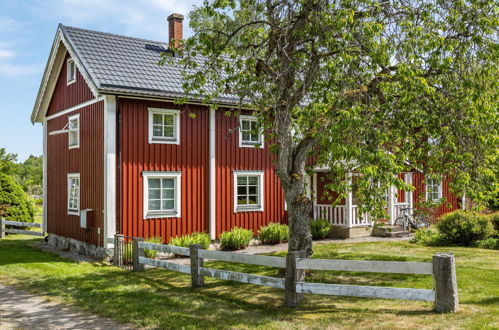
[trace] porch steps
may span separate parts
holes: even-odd
[[[405,237],[410,236],[410,232],[403,229],[402,227],[398,226],[390,226],[389,225],[385,226],[376,228],[373,229],[372,235],[378,237]]]

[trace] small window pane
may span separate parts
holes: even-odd
[[[163,135],[163,126],[161,126],[153,125],[153,136],[158,137],[162,137]]]
[[[247,203],[246,198],[238,198],[238,202],[237,200],[238,205],[246,205]]]
[[[253,176],[249,177],[248,178],[248,184],[251,185],[257,185],[258,183],[258,178]]]
[[[149,188],[160,188],[160,179],[149,179]]]
[[[174,115],[165,114],[164,117],[164,124],[167,125],[173,126],[174,124]]]
[[[160,191],[159,189],[149,189],[149,199],[153,200],[157,199],[159,200],[161,196]]]
[[[174,208],[174,200],[164,200],[162,205],[162,209],[165,210],[173,210]]]
[[[239,186],[238,189],[238,195],[246,195],[247,193],[247,187],[245,186]]]
[[[148,204],[149,208],[149,210],[155,211],[159,211],[161,205],[160,200],[150,200]]]
[[[249,195],[248,200],[249,204],[258,204],[258,199],[257,195]]]
[[[153,116],[153,124],[157,125],[161,125],[163,124],[163,120],[161,119],[163,119],[161,114],[158,114],[154,113]]]
[[[163,179],[163,188],[173,188],[174,186],[174,179]]]
[[[249,194],[257,194],[257,187],[255,186],[250,186],[248,187],[249,191]]]
[[[162,194],[162,198],[165,199],[173,199],[174,197],[174,189],[164,189]]]
[[[164,129],[164,137],[173,138],[174,136],[174,130],[173,126],[165,126]]]
[[[247,177],[245,176],[238,176],[237,179],[238,185],[245,185],[247,181]]]

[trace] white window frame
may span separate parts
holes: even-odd
[[[79,148],[80,146],[80,114],[74,114],[76,115],[69,116],[68,119],[68,148],[71,149]],[[71,133],[76,131],[77,135],[77,142],[75,145],[71,145]],[[70,124],[72,120],[75,120],[76,118],[77,124],[77,128],[71,128]]]
[[[76,82],[76,65],[73,59],[71,58],[69,58],[66,63],[67,77],[67,85],[70,85]],[[72,64],[73,68],[73,75],[71,78],[70,74],[70,70],[69,69]]]
[[[80,173],[68,173],[67,176],[67,211],[68,215],[79,215],[80,208],[81,190],[81,186]],[[78,196],[77,200],[78,208],[76,209],[70,209],[71,188],[71,180],[74,179],[78,179]]]
[[[143,180],[143,215],[144,219],[171,218],[181,218],[181,197],[182,199],[181,190],[181,172],[167,171],[155,171],[153,172],[142,172]],[[175,209],[172,211],[149,211],[149,179],[172,179],[172,177],[175,181],[174,186],[174,201]]]
[[[180,145],[180,119],[181,111],[176,109],[154,108],[148,108],[149,115],[148,116],[148,136],[149,144],[175,144]],[[169,114],[174,115],[174,139],[159,139],[153,136],[153,114]]]
[[[264,212],[264,198],[265,200],[264,191],[264,171],[233,171],[233,181],[234,179],[233,187],[234,191],[233,195],[234,205],[234,213],[245,212]],[[259,181],[258,192],[259,204],[247,206],[247,205],[242,206],[238,204],[237,199],[238,195],[237,188],[238,187],[237,180],[238,176],[257,176]]]
[[[427,178],[429,179],[426,179],[425,187],[426,199],[428,201],[428,197],[429,187],[432,186],[436,186],[435,181],[439,183],[438,186],[438,198],[436,199],[433,198],[430,200],[429,201],[436,203],[437,203],[441,200],[442,196],[442,181],[437,179]],[[431,179],[432,183],[430,185],[429,182]]]
[[[264,148],[264,136],[262,130],[260,130],[260,137],[259,142],[255,143],[251,142],[243,142],[242,125],[243,121],[246,121],[257,122],[257,118],[254,116],[244,115],[240,115],[239,118],[239,147],[254,148]]]

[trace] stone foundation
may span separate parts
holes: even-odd
[[[113,249],[106,249],[102,247],[97,246],[71,238],[60,236],[55,234],[49,233],[48,236],[48,245],[58,249],[68,251],[72,253],[89,256],[98,259],[109,259],[113,254]]]
[[[373,228],[370,226],[365,226],[348,228],[343,226],[333,226],[332,232],[331,233],[331,237],[334,238],[341,238],[339,239],[351,238],[366,237],[371,236]]]

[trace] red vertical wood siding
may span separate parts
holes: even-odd
[[[434,220],[446,213],[454,211],[460,208],[460,202],[455,194],[450,191],[449,185],[450,181],[447,177],[442,180],[442,196],[446,198],[446,202],[438,206],[430,211]],[[413,184],[416,189],[413,193],[413,199],[415,207],[422,197],[424,200],[426,191],[425,178],[424,174],[420,173],[413,173]]]
[[[67,83],[67,69],[66,60],[71,57],[67,53],[66,59],[63,63],[49,107],[47,112],[47,116],[51,115],[94,98],[93,94],[80,72],[76,68],[76,81],[68,86]]]
[[[196,232],[207,232],[209,228],[208,218],[209,202],[209,111],[206,107],[196,106],[181,106],[163,102],[154,102],[126,99],[119,99],[119,110],[121,114],[120,130],[121,134],[121,211],[121,232],[128,236],[146,237],[161,236],[164,242],[168,242],[169,238]],[[181,171],[181,218],[143,219],[143,171]],[[180,126],[180,145],[172,144],[148,144],[148,107],[171,109],[181,109]],[[195,114],[195,118],[189,117],[190,113]]]
[[[68,116],[80,113],[80,148],[68,149],[68,134],[48,136],[47,147],[47,210],[48,232],[96,245],[103,246],[103,202],[104,198],[103,194],[104,182],[103,158],[104,128],[103,122],[104,114],[104,102],[102,101],[47,121],[48,132],[62,129],[68,123]],[[67,173],[80,173],[80,209],[92,209],[91,220],[94,228],[87,231],[80,228],[80,217],[67,214]],[[99,236],[97,228],[101,228]]]
[[[220,110],[216,112],[216,216],[217,227],[216,232],[217,237],[223,232],[236,227],[251,229],[256,233],[260,227],[272,222],[287,222],[287,217],[284,210],[284,194],[279,179],[275,173],[273,161],[274,157],[268,148],[269,142],[265,141],[264,148],[255,148],[239,147],[238,116],[225,116],[225,111]],[[255,211],[234,213],[234,170],[242,171],[247,170],[264,171],[264,211]]]

